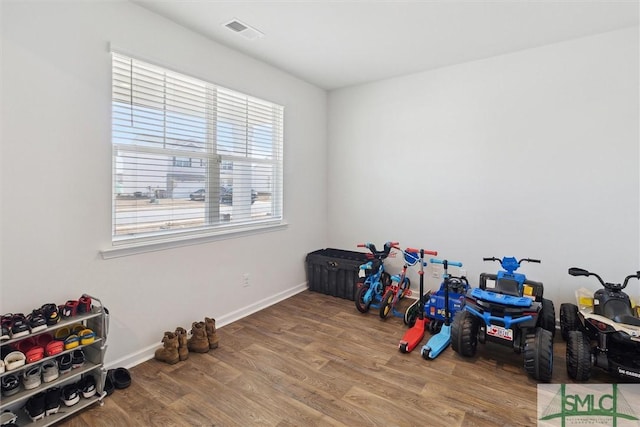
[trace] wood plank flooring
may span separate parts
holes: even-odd
[[[524,373],[522,357],[505,347],[490,344],[479,345],[477,356],[466,360],[447,348],[435,361],[424,361],[419,354],[419,348],[410,354],[400,354],[396,345],[406,329],[401,318],[391,317],[383,322],[375,309],[366,314],[358,313],[352,301],[307,291],[218,330],[220,347],[205,354],[190,354],[189,360],[172,365],[150,360],[131,369],[132,385],[107,397],[102,407],[97,406],[73,416],[59,425],[67,427],[112,426],[497,426],[536,426],[536,383]],[[553,383],[569,383],[565,367],[565,347],[558,334],[556,338]],[[613,382],[606,374],[594,371],[591,382]]]

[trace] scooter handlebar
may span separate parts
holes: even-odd
[[[449,266],[461,267],[464,265],[460,262],[454,261],[442,260],[434,258],[431,258],[430,261],[431,263],[436,264],[444,264],[445,262],[446,261]]]
[[[424,254],[432,255],[437,256],[438,252],[437,251],[423,250]],[[408,252],[419,253],[420,251],[420,249],[414,248],[406,248],[405,251]]]
[[[520,263],[523,261],[525,261],[533,263],[541,263],[541,261],[537,259],[525,258],[524,258],[517,262]]]

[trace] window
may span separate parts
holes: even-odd
[[[112,55],[112,104],[113,192],[112,239],[114,243],[130,243],[161,238],[187,236],[250,229],[282,222],[283,107],[119,54]]]

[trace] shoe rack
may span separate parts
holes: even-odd
[[[55,335],[56,331],[65,327],[69,328],[79,324],[93,331],[95,335],[93,342],[84,345],[80,344],[74,348],[64,350],[60,353],[50,356],[46,356],[35,363],[28,363],[19,368],[4,372],[0,374],[0,379],[12,374],[18,376],[20,383],[20,391],[10,396],[0,395],[0,413],[9,410],[18,416],[17,424],[22,427],[27,426],[49,426],[96,403],[103,405],[103,399],[106,395],[104,388],[107,372],[104,366],[104,361],[109,320],[108,311],[99,299],[86,294],[82,297],[90,297],[92,302],[91,311],[87,313],[80,313],[68,318],[62,318],[57,324],[50,326],[43,330],[22,337],[0,342],[0,347],[10,346],[28,338],[47,333]],[[54,387],[63,387],[70,384],[77,383],[83,376],[88,374],[93,375],[96,383],[96,395],[84,399],[81,392],[79,402],[69,407],[61,400],[58,412],[32,422],[24,407],[31,397]],[[58,378],[49,382],[41,382],[40,386],[27,390],[23,387],[22,380],[24,372],[37,365],[42,365],[49,360],[56,360],[61,356],[79,349],[84,352],[85,360],[81,367],[73,368],[68,372],[59,374]]]

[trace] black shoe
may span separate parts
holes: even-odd
[[[85,362],[85,356],[83,350],[79,349],[78,350],[74,350],[72,353],[72,367],[75,368],[79,368],[83,366]]]
[[[78,385],[83,397],[86,398],[90,398],[96,394],[96,383],[94,375],[85,375],[81,380]]]
[[[41,309],[45,317],[47,325],[50,326],[57,324],[60,321],[61,317],[59,314],[57,305],[52,303],[42,305]]]
[[[40,392],[28,399],[25,410],[28,415],[34,422],[45,417],[45,392]]]
[[[30,329],[32,333],[33,333],[47,329],[47,323],[46,318],[41,309],[34,309],[31,314],[27,316],[27,320]]]
[[[129,372],[126,368],[120,367],[121,368],[112,369],[108,370],[107,374],[107,378],[111,380],[112,383],[116,389],[124,389],[130,386],[131,382],[131,377]]]
[[[17,393],[20,389],[20,382],[18,376],[14,374],[12,374],[2,377],[1,384],[2,396],[8,397]]]
[[[72,406],[78,403],[80,399],[80,394],[77,382],[73,384],[65,385],[62,391],[62,400],[66,406]]]
[[[113,381],[110,374],[108,372],[105,380],[104,389],[103,391],[106,393],[106,397],[110,395],[114,392],[115,388]]]
[[[57,387],[53,387],[46,391],[45,402],[45,415],[48,416],[57,413],[60,407],[61,388]]]
[[[72,367],[72,358],[70,353],[67,353],[60,356],[56,359],[58,362],[59,370],[59,374],[64,374],[71,371]]]

